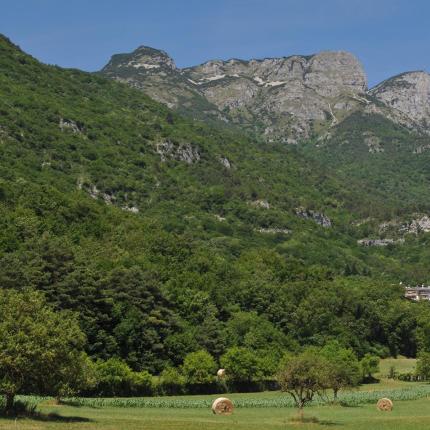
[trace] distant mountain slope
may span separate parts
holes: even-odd
[[[186,353],[204,348],[218,358],[232,343],[230,334],[238,320],[252,320],[261,331],[259,337],[277,353],[306,344],[320,344],[336,336],[360,353],[388,350],[413,355],[417,347],[407,332],[390,336],[398,321],[387,317],[416,311],[403,301],[398,279],[423,282],[429,275],[429,233],[413,230],[412,217],[430,213],[430,176],[427,171],[429,139],[394,124],[378,114],[357,112],[301,145],[289,145],[253,138],[233,126],[229,129],[184,117],[133,88],[95,74],[43,65],[0,36],[0,288],[36,288],[43,291],[56,307],[76,310],[89,340],[88,350],[95,358],[122,357],[135,368],[158,372],[170,365],[180,365]],[[365,238],[394,239],[380,247],[363,246],[356,242]],[[253,333],[246,337],[248,347],[266,356]],[[381,231],[381,222],[395,221],[390,231]],[[406,233],[402,226],[409,220],[411,228]],[[143,58],[145,65],[156,65]]]
[[[430,74],[421,71],[415,72],[408,72],[391,78],[381,83],[369,91],[368,93],[386,105],[400,112],[405,115],[418,126],[430,132]]]
[[[115,54],[101,72],[105,76],[124,82],[143,91],[152,98],[170,107],[189,114],[197,118],[210,118],[219,119],[223,117],[216,107],[207,100],[198,88],[179,72],[174,62],[164,51],[142,46],[130,54]]]
[[[218,60],[210,61],[198,66],[181,69],[176,68],[172,59],[165,52],[142,47],[129,54],[115,55],[101,73],[139,88],[156,99],[182,112],[199,118],[228,120],[262,136],[265,141],[280,141],[286,143],[297,143],[328,130],[356,111],[380,114],[397,123],[420,132],[429,132],[429,74],[422,72],[408,73],[388,80],[369,91],[367,89],[367,77],[360,62],[350,53],[329,51],[310,56],[296,56],[247,61],[235,59],[224,61]]]

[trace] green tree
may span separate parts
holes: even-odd
[[[81,331],[74,315],[67,312],[54,312],[46,303],[43,296],[39,293],[31,291],[19,292],[12,290],[0,290],[0,393],[6,397],[6,410],[10,410],[13,406],[15,395],[25,386],[36,392],[58,396],[62,394],[66,389],[77,391],[85,379],[82,375],[85,367],[82,351],[85,341],[85,336]]]
[[[306,405],[312,401],[316,393],[321,393],[329,387],[330,383],[328,375],[328,361],[322,356],[318,350],[311,348],[295,356],[286,356],[284,359],[284,364],[278,374],[278,381],[282,391],[288,393],[293,397],[295,404],[299,411],[300,420],[303,420],[303,410]]]
[[[430,352],[421,352],[418,357],[416,371],[417,376],[425,380],[429,380],[430,378]]]
[[[378,356],[373,355],[369,353],[368,353],[360,360],[361,375],[364,381],[365,380],[372,380],[375,373],[379,372],[379,364],[380,360]]]
[[[112,396],[120,396],[129,395],[131,391],[133,378],[133,373],[129,366],[123,361],[117,358],[112,358],[105,361],[100,361],[96,363],[97,392],[99,395]]]
[[[360,369],[359,362],[356,355],[351,349],[343,348],[337,341],[333,341],[324,346],[321,351],[322,356],[327,360],[329,369],[328,376],[328,382],[334,393],[334,400],[337,400],[339,390],[349,387],[357,386],[360,380]]]
[[[182,371],[185,377],[188,384],[206,384],[210,383],[214,381],[217,368],[216,363],[214,359],[207,351],[202,350],[200,351],[190,353],[186,356],[182,367]]]
[[[226,351],[226,353],[220,358],[221,365],[226,371],[227,376],[230,380],[238,382],[248,382],[259,379],[261,375],[258,358],[251,350],[241,347],[232,347]]]
[[[160,375],[160,379],[159,383],[162,393],[166,395],[176,395],[184,393],[185,385],[185,377],[181,374],[177,368],[167,367],[162,372]]]

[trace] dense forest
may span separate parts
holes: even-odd
[[[379,236],[379,224],[395,219],[405,222],[430,210],[429,155],[413,153],[428,140],[375,115],[358,114],[340,124],[321,146],[316,137],[301,146],[266,144],[234,127],[210,125],[184,118],[129,87],[89,73],[44,65],[21,51],[4,37],[0,37],[0,288],[42,291],[56,310],[74,310],[87,339],[86,352],[94,359],[122,358],[133,370],[158,374],[168,367],[180,366],[188,353],[205,350],[217,360],[232,347],[248,348],[265,361],[269,374],[286,351],[298,352],[304,346],[322,346],[334,339],[354,350],[360,359],[368,352],[382,357],[400,354],[414,357],[418,350],[429,350],[430,318],[428,304],[406,302],[400,281],[412,284],[429,280],[429,233],[403,235],[404,243],[375,248],[358,246],[357,239]],[[370,128],[388,150],[371,156],[363,148],[361,134]],[[317,213],[330,219],[329,227],[316,222],[311,215]]]

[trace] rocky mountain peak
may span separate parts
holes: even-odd
[[[386,105],[399,111],[420,124],[420,125],[428,128],[430,125],[430,74],[423,71],[413,71],[404,73],[391,78],[378,85],[369,91],[369,94],[373,96]]]
[[[102,72],[107,73],[114,72],[119,69],[125,70],[129,69],[133,70],[134,69],[137,73],[154,71],[159,72],[157,69],[166,69],[176,70],[176,66],[172,58],[164,51],[145,46],[141,46],[131,53],[113,55],[110,61],[102,70]]]
[[[315,89],[317,93],[324,97],[337,97],[343,94],[355,95],[356,94],[364,94],[367,89],[367,77],[362,65],[354,55],[348,52],[342,51],[325,51],[311,57],[307,62],[306,72],[304,78],[305,84]]]
[[[211,60],[199,65],[177,70],[173,61],[164,51],[142,46],[130,54],[114,55],[109,63],[101,72],[108,76],[127,83],[142,90],[152,97],[182,112],[201,119],[215,118],[235,123],[256,132],[267,140],[294,143],[307,139],[316,133],[325,136],[330,135],[329,130],[358,110],[368,114],[379,114],[397,123],[412,129],[428,130],[430,123],[430,74],[423,72],[412,72],[403,74],[387,80],[368,92],[366,74],[361,63],[353,54],[343,51],[325,51],[312,55],[294,55],[286,57],[243,60],[234,58],[227,60]]]
[[[236,78],[245,77],[253,80],[259,85],[276,86],[274,83],[285,84],[289,81],[300,80],[306,85],[320,92],[322,96],[338,96],[341,92],[354,93],[364,93],[367,88],[367,79],[361,64],[355,56],[347,52],[339,51],[340,52],[325,51],[318,54],[309,56],[293,56],[287,57],[245,60],[231,59],[226,61],[212,60],[197,66],[184,69],[184,73],[189,75],[201,84],[226,78]]]

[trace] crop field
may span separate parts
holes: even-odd
[[[388,381],[383,380],[380,384],[366,385],[360,390],[350,391],[340,394],[340,405],[332,405],[325,399],[318,399],[305,410],[306,423],[298,423],[294,420],[296,413],[289,396],[278,392],[235,394],[228,395],[236,405],[235,413],[231,417],[214,416],[209,408],[215,396],[195,396],[117,399],[90,399],[82,398],[70,399],[65,405],[55,406],[50,398],[22,397],[19,399],[38,405],[37,409],[39,416],[35,419],[22,418],[18,419],[0,419],[0,430],[195,430],[203,428],[208,430],[283,429],[314,429],[332,427],[337,429],[366,430],[372,429],[409,430],[430,429],[430,384],[404,383],[399,387],[392,389]],[[394,402],[394,410],[390,412],[379,412],[375,406],[377,399],[385,396],[390,397]]]

